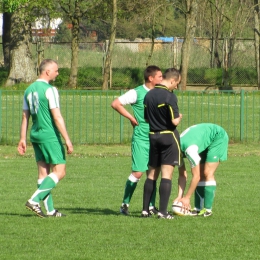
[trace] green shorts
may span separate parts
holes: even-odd
[[[224,131],[217,135],[214,141],[210,144],[208,148],[199,154],[201,158],[200,164],[204,164],[206,162],[218,162],[227,160],[228,144],[229,139],[227,133]]]
[[[35,154],[36,162],[41,161],[43,161],[49,164],[64,164],[66,163],[65,154],[65,150],[63,145],[61,141],[55,141],[57,142],[39,143],[32,143],[34,150]]]
[[[147,169],[148,171],[149,152],[149,146],[150,148],[149,142],[134,141],[133,140],[131,150],[132,148],[132,171],[143,172],[145,172]]]

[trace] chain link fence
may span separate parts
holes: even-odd
[[[250,87],[256,90],[257,82],[257,75],[254,39],[221,39],[215,40],[203,38],[195,38],[193,42],[189,59],[189,65],[187,83],[187,87],[216,88],[225,85],[233,87]],[[174,37],[171,41],[157,40],[155,41],[152,53],[151,54],[152,42],[148,39],[137,39],[134,41],[116,40],[113,52],[109,86],[110,89],[126,89],[135,87],[143,82],[143,72],[148,63],[159,66],[163,71],[170,67],[180,68],[181,62],[181,52],[183,39]],[[103,73],[104,63],[108,42],[99,43],[93,42],[85,42],[79,44],[78,64],[78,88],[101,89],[103,78]],[[32,53],[36,71],[41,60],[45,58],[52,58],[58,61],[62,77],[58,77],[56,83],[58,87],[65,88],[67,87],[71,63],[71,43],[37,42],[32,44]],[[0,56],[1,65],[3,66],[3,52]]]

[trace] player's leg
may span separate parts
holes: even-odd
[[[40,201],[45,199],[49,195],[51,191],[57,184],[66,174],[65,159],[65,150],[60,140],[56,142],[49,143],[43,144],[34,144],[34,146],[38,168],[46,168],[46,164],[50,164],[52,167],[52,172],[46,177],[44,179],[39,187],[27,202],[26,207],[34,212],[39,216],[44,217],[44,215],[39,206]],[[56,210],[54,210],[54,213],[49,216],[61,216],[63,215]],[[41,170],[44,172],[44,169]]]
[[[153,192],[156,187],[156,181],[158,178],[160,171],[160,167],[156,168],[149,166],[147,179],[146,180],[144,184],[143,197],[143,204],[142,217],[146,217],[150,216],[149,210],[149,206]]]
[[[131,148],[132,156],[132,172],[128,178],[126,182],[124,192],[122,204],[120,208],[120,213],[124,214],[125,215],[129,215],[129,211],[128,210],[131,199],[134,192],[140,179],[142,176],[143,172],[147,170],[148,166],[149,152],[149,142],[144,142],[140,141],[140,142],[133,141],[132,144]]]
[[[38,167],[38,175],[37,188],[39,188],[45,178],[49,175],[50,171],[50,165],[44,162],[39,162],[37,163]],[[50,192],[43,200],[44,206],[47,212],[47,214],[54,211],[55,210],[54,207],[52,196],[52,195]]]
[[[213,204],[215,195],[216,187],[216,181],[214,175],[215,172],[219,164],[219,162],[206,162],[205,164],[204,171],[204,175],[202,180],[200,181],[205,184],[205,189],[204,194],[205,192],[204,204],[204,208],[208,211],[210,212],[212,209]]]
[[[167,217],[168,213],[167,209],[169,200],[171,194],[172,182],[172,178],[174,167],[175,166],[169,165],[161,165],[161,172],[162,176],[159,189],[160,198],[159,207],[159,211],[158,216],[162,215]]]
[[[175,132],[169,133],[161,134],[159,139],[160,149],[161,174],[162,176],[159,189],[160,198],[158,218],[163,218],[172,219],[173,217],[167,211],[169,199],[171,194],[172,182],[172,178],[173,172],[175,165],[179,166],[181,162],[181,153],[179,143],[179,134],[177,130],[173,131]]]
[[[137,172],[133,171],[128,178],[125,185],[124,194],[122,204],[120,208],[120,213],[124,214],[125,215],[129,215],[129,211],[128,210],[131,199],[134,192],[140,179],[142,175],[142,172]]]
[[[227,160],[228,138],[227,134],[223,129],[223,131],[217,134],[214,140],[210,145],[207,150],[207,154],[206,156],[205,163],[203,171],[201,171],[201,178],[200,183],[205,186],[204,187],[204,203],[205,213],[201,212],[199,213],[204,215],[205,216],[210,216],[212,213],[212,209],[215,196],[216,186],[216,182],[215,177],[214,175],[216,170],[219,165],[219,162],[222,161]]]

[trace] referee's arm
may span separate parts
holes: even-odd
[[[172,124],[176,126],[179,124],[182,118],[182,114],[179,114],[179,117],[172,119]]]

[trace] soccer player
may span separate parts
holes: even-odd
[[[225,130],[221,127],[215,124],[209,123],[201,123],[190,127],[183,131],[180,136],[181,149],[184,155],[188,160],[190,164],[192,175],[191,183],[186,194],[184,195],[187,177],[184,161],[182,166],[179,169],[179,179],[178,183],[179,187],[178,196],[174,201],[181,201],[184,209],[190,209],[190,198],[195,191],[195,208],[192,210],[190,215],[207,217],[212,215],[212,207],[214,199],[216,187],[216,182],[214,174],[220,162],[227,160],[228,143],[229,139]]]
[[[28,201],[25,203],[26,208],[34,212],[38,217],[47,217],[42,211],[40,206],[40,202],[43,201],[47,212],[47,216],[54,217],[61,217],[66,216],[54,208],[51,191],[66,174],[65,159],[65,151],[61,139],[61,135],[64,139],[68,154],[73,153],[73,146],[68,135],[63,118],[60,111],[59,101],[59,97],[57,89],[49,84],[50,81],[55,79],[58,75],[58,65],[54,60],[46,59],[41,62],[39,67],[40,77],[26,89],[24,94],[22,120],[20,134],[20,139],[17,150],[21,155],[25,154],[27,146],[26,139],[30,115],[32,118],[32,125],[30,133],[30,140],[32,143],[38,168],[38,188]]]
[[[129,215],[129,207],[130,201],[140,179],[142,175],[148,168],[149,146],[149,127],[148,123],[144,119],[144,109],[143,102],[144,98],[148,91],[154,88],[154,86],[162,81],[162,73],[159,67],[152,65],[146,68],[144,72],[144,77],[145,83],[135,88],[130,90],[124,94],[113,101],[111,105],[117,112],[128,119],[134,128],[133,131],[131,148],[132,156],[132,171],[126,182],[122,204],[120,208],[120,213],[124,215]],[[155,207],[156,190],[155,190],[150,203],[150,214],[157,214],[157,210]],[[131,105],[133,110],[133,115],[127,111],[124,107],[127,103]]]
[[[168,213],[167,210],[172,184],[172,176],[175,165],[179,166],[181,162],[181,152],[179,144],[179,134],[177,130],[177,125],[180,123],[182,116],[179,112],[176,95],[172,91],[176,89],[181,79],[180,73],[177,69],[171,68],[165,71],[162,82],[156,86],[153,90],[149,91],[144,100],[145,112],[144,116],[150,127],[149,139],[150,141],[149,166],[148,175],[144,185],[142,217],[149,217],[150,215],[148,208],[150,199],[153,192],[154,192],[156,180],[158,179],[161,170],[161,180],[159,189],[160,197],[158,218],[169,219],[173,219],[173,216]]]

